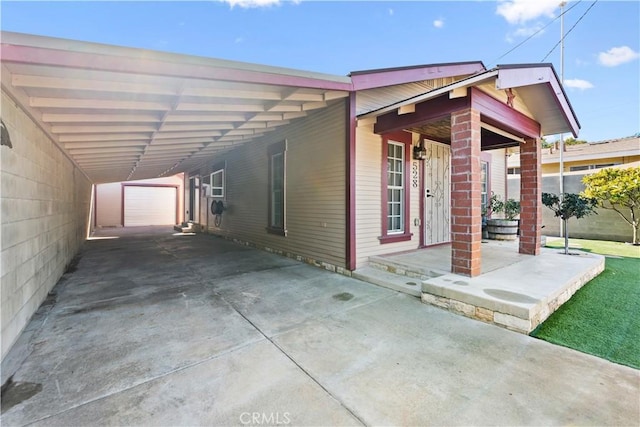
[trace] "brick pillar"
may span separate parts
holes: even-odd
[[[481,144],[480,113],[472,109],[464,109],[451,114],[451,232],[452,244],[451,261],[453,273],[469,276],[478,276],[481,272],[481,202],[480,198],[481,186],[481,164],[480,160]]]
[[[542,216],[541,189],[542,178],[541,175],[541,147],[540,140],[531,138],[520,143],[521,192],[520,201],[521,205],[520,222],[520,229],[519,252],[523,254],[536,255],[540,254]]]

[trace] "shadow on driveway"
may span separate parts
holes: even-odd
[[[512,425],[567,424],[638,425],[640,372],[425,305],[415,298],[278,256],[238,245],[207,235],[176,235],[168,228],[112,230],[119,238],[88,240],[79,256],[76,270],[63,275],[48,303],[34,317],[24,333],[28,334],[27,354],[2,397],[2,425],[8,425],[262,425]]]

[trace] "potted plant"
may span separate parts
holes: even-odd
[[[496,240],[516,240],[518,235],[519,221],[516,217],[520,214],[520,202],[513,199],[502,201],[498,195],[494,194],[490,198],[489,206],[491,214],[501,214],[505,218],[491,218],[487,219],[487,224],[488,238]]]

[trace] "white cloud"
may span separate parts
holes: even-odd
[[[279,0],[218,0],[224,3],[228,3],[232,8],[236,6],[243,8],[250,8],[267,7],[275,5],[278,5],[282,2]]]
[[[511,24],[522,24],[538,18],[542,16],[555,17],[554,12],[559,6],[560,2],[557,0],[499,0],[496,13],[502,16]]]
[[[442,19],[437,19],[433,21],[433,26],[436,28],[443,28],[444,26],[444,20]]]
[[[540,31],[542,28],[542,24],[539,23],[532,26],[526,27],[521,27],[516,30],[513,34],[516,36],[521,37],[527,37],[531,36],[537,32],[540,32],[538,33],[543,35],[544,31]]]
[[[600,52],[598,55],[598,59],[600,64],[608,67],[614,67],[622,64],[636,59],[640,57],[640,53],[633,51],[629,46],[622,46],[616,47],[610,49],[606,52]]]
[[[390,15],[392,16],[394,14],[394,10],[390,8],[391,9],[388,9],[389,16]]]
[[[590,89],[594,87],[593,84],[588,81],[580,79],[565,79],[564,82],[564,86],[571,88],[573,88],[583,90]]]

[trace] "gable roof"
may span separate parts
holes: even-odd
[[[497,89],[502,90],[517,88],[532,114],[534,119],[540,123],[542,135],[548,135],[564,133],[571,133],[577,137],[580,126],[576,115],[556,74],[552,64],[530,64],[500,65],[494,68],[480,72],[450,84],[358,116],[358,119],[372,118],[398,109],[404,106],[417,104],[451,92],[457,89],[470,87],[489,82],[494,81]]]

